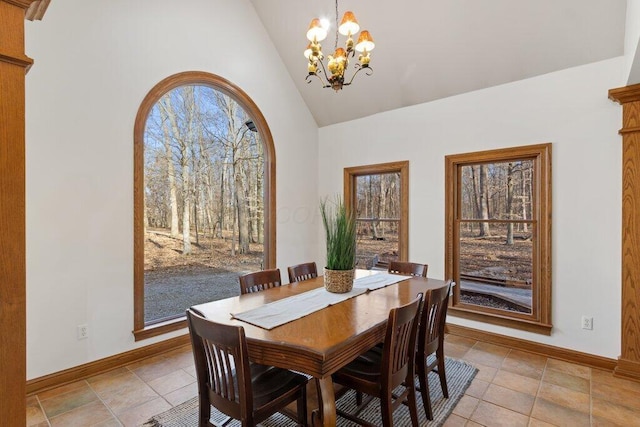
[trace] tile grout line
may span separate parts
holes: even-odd
[[[87,380],[87,383],[89,387],[96,395],[100,401],[105,407],[112,416],[121,426],[123,425],[119,418],[117,416],[113,411],[112,409],[102,398],[95,390]]]
[[[473,422],[479,424],[481,424],[471,419],[479,407],[481,402],[483,402],[482,398],[486,392],[486,390],[485,390],[482,395],[481,397],[477,398],[478,402],[473,410],[470,414],[468,420],[469,421],[465,424],[468,424],[468,422]],[[480,342],[476,340],[473,345],[467,351],[464,356],[468,355],[471,350]]]
[[[532,413],[533,415],[533,410],[538,402],[539,398],[539,394],[542,387],[544,377],[545,377],[546,372],[548,364],[549,358],[547,357],[545,361],[545,363],[540,380],[538,385],[538,389],[536,390],[536,394],[534,399],[534,403],[532,407]]]
[[[160,398],[172,408],[174,407],[171,403],[166,400],[164,396],[161,395],[152,387],[132,370],[130,368],[129,370],[129,365],[125,365],[125,368],[128,370],[137,378],[148,387]],[[126,410],[128,411],[132,409],[137,408],[155,399],[151,399],[147,401]],[[166,362],[166,359],[165,361],[162,362]]]
[[[36,397],[42,410],[45,418],[51,427],[51,419],[68,413],[79,408],[84,407],[94,402],[88,402],[83,405],[78,406],[69,410],[56,415],[50,418],[45,411],[40,399],[36,393]],[[56,396],[43,400],[48,400],[71,393],[76,390],[71,390]],[[99,398],[96,393],[90,387],[86,379],[78,382],[84,382],[99,400]]]
[[[40,399],[36,393],[35,397],[38,404],[48,426],[51,427],[51,425],[49,419],[49,418],[44,410]]]
[[[502,370],[502,368],[505,362],[509,356],[514,350],[511,348],[509,348],[509,351],[503,360],[500,367],[496,373]],[[531,407],[531,408],[528,412],[527,417],[528,415],[528,426],[531,422],[531,417],[533,412],[533,408],[535,404],[535,396],[534,398],[534,402]],[[508,372],[510,371],[506,371],[504,372]],[[520,391],[516,391],[519,392],[520,394]]]

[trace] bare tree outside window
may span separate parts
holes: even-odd
[[[357,176],[356,181],[357,262],[356,268],[386,267],[390,261],[399,260],[400,187],[400,175],[397,171],[393,173],[376,174]]]
[[[264,208],[263,200],[264,150],[260,135],[246,125],[253,120],[233,98],[211,87],[199,85],[184,85],[173,89],[164,94],[152,108],[147,119],[144,135],[144,235],[145,325],[183,316],[186,309],[192,305],[239,294],[237,275],[261,269],[263,264]]]

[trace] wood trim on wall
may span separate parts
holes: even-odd
[[[620,103],[623,107],[623,127],[619,132],[622,136],[622,174],[622,290],[621,313],[621,352],[615,372],[616,376],[625,377],[640,380],[640,177],[640,84],[609,90],[609,99]]]
[[[151,357],[167,352],[186,345],[190,345],[190,339],[188,334],[184,334],[164,341],[98,360],[58,372],[27,381],[26,386],[26,391],[27,395],[32,395],[73,382],[93,376]]]
[[[0,209],[0,328],[2,332],[2,341],[0,345],[0,426],[26,426],[25,384],[26,372],[26,248],[25,225],[25,74],[33,61],[24,54],[24,22],[25,10],[31,5],[31,0],[0,0],[0,20],[2,27],[0,34],[0,124]]]
[[[616,366],[616,360],[613,359],[572,350],[507,336],[447,323],[446,328],[446,333],[488,343],[494,344],[532,353],[538,354],[543,356],[588,366],[595,368],[613,371]]]
[[[252,99],[241,89],[226,79],[210,73],[198,71],[187,71],[167,77],[154,86],[144,98],[139,108],[134,125],[134,291],[134,324],[133,333],[137,341],[186,327],[186,321],[184,317],[158,325],[145,326],[144,321],[144,220],[143,216],[144,196],[144,134],[147,118],[153,107],[164,94],[177,87],[187,85],[198,85],[209,86],[230,96],[242,107],[253,120],[264,146],[264,211],[264,268],[276,268],[276,168],[275,147],[269,127],[261,111]]]

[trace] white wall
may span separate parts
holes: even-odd
[[[409,260],[429,263],[430,277],[444,279],[444,155],[548,142],[552,142],[553,230],[552,336],[546,336],[450,317],[452,323],[613,358],[619,355],[620,344],[621,256],[621,138],[616,134],[621,124],[621,107],[607,99],[607,89],[623,86],[624,57],[610,60],[385,113],[320,129],[319,196],[342,192],[343,167],[410,159]],[[594,317],[594,331],[580,330],[580,319],[583,314]]]
[[[275,141],[277,165],[277,259],[280,269],[297,262],[317,259],[317,228],[311,214],[317,210],[317,127],[248,0],[153,0],[114,0],[104,1],[68,0],[52,2],[44,21],[26,24],[26,49],[36,63],[27,76],[27,327],[28,378],[35,378],[185,333],[181,331],[134,344],[133,329],[133,145],[132,140],[134,119],[143,97],[160,80],[179,71],[199,70],[218,74],[244,89],[263,112]],[[88,323],[91,337],[82,341],[76,340],[76,325]]]

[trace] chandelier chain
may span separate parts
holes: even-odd
[[[335,0],[335,24],[336,22],[335,36],[334,51],[337,50],[338,46],[338,27],[339,23],[338,18],[339,20],[338,5],[338,0]]]

